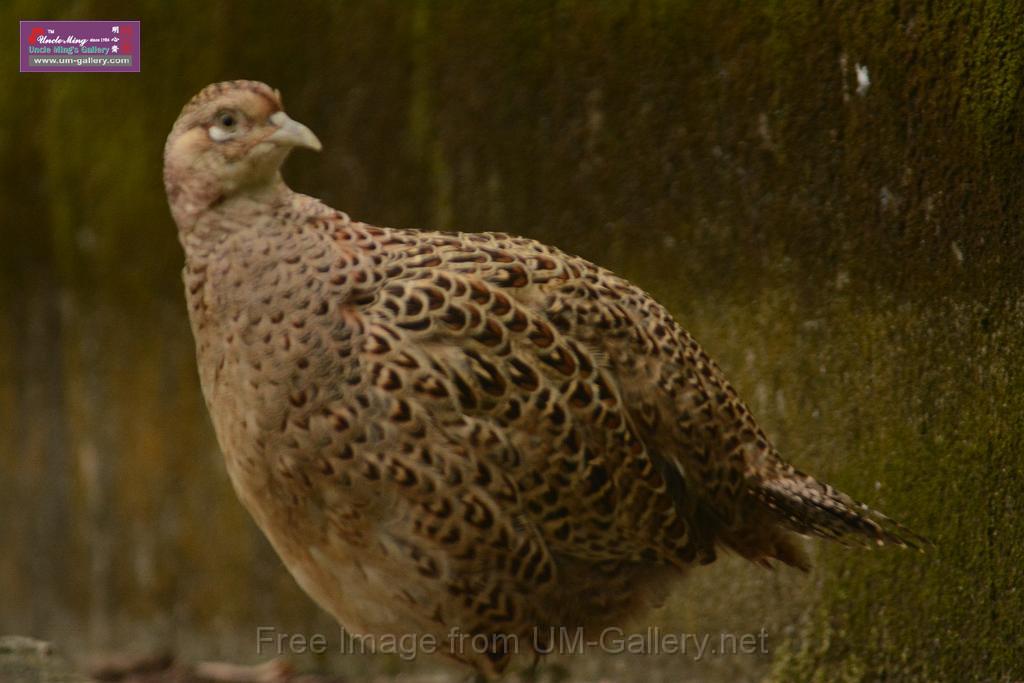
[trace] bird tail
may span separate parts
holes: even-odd
[[[760,503],[781,520],[784,526],[800,534],[821,536],[846,545],[894,545],[918,549],[931,544],[928,540],[881,513],[853,499],[844,493],[786,464],[781,470],[754,485],[750,490]]]

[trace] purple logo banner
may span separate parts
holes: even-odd
[[[38,20],[20,22],[20,72],[139,72],[141,65],[141,21],[59,21]]]

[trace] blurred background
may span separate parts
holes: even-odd
[[[233,496],[202,402],[179,274],[184,263],[161,183],[162,144],[183,103],[209,82],[232,78],[261,79],[282,90],[287,111],[319,134],[325,151],[292,155],[284,174],[292,186],[366,221],[391,226],[516,232],[585,256],[643,285],[667,306],[721,364],[787,458],[935,540],[929,554],[810,545],[817,566],[810,575],[764,571],[730,557],[694,572],[654,621],[688,633],[767,633],[768,653],[748,656],[564,658],[547,671],[574,680],[672,681],[1015,680],[1024,677],[1024,545],[1022,449],[1024,438],[1024,145],[1024,7],[1000,2],[615,0],[363,0],[248,3],[4,0],[0,19],[11,38],[18,19],[142,19],[142,71],[138,74],[19,74],[13,39],[0,56],[0,631],[55,641],[75,662],[98,653],[171,648],[183,658],[257,662],[255,627],[336,634],[334,626],[298,589]],[[355,681],[400,674],[410,667],[393,659],[334,655],[308,664]]]

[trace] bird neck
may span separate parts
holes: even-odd
[[[278,172],[266,182],[239,188],[229,194],[208,191],[209,184],[196,184],[177,188],[176,200],[171,202],[171,209],[179,229],[179,238],[189,258],[206,256],[232,234],[261,222],[276,208],[289,204],[295,194],[285,183]]]

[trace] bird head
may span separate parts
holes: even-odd
[[[280,167],[290,151],[297,146],[320,151],[321,143],[308,127],[292,119],[283,111],[279,92],[260,82],[240,80],[212,84],[201,91],[183,108],[168,137],[164,153],[164,182],[172,212],[181,230],[187,229],[207,209],[239,195],[250,194],[257,197],[282,185]]]

